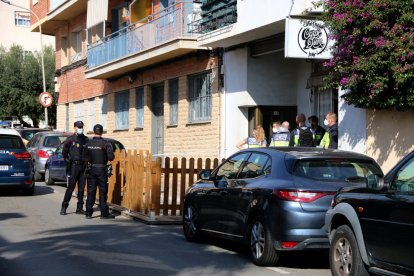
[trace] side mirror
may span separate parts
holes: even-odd
[[[200,174],[198,174],[200,179],[205,180],[210,180],[211,176],[211,171],[209,170],[203,170],[198,173]]]
[[[384,181],[384,177],[380,175],[375,175],[376,182],[377,184],[376,189],[382,191],[387,190],[389,187],[389,182],[385,180]]]

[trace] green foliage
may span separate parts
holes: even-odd
[[[35,125],[38,125],[39,120],[44,118],[44,109],[40,104],[38,100],[39,94],[43,92],[41,62],[41,57],[40,53],[36,53],[24,52],[22,46],[14,45],[7,51],[3,48],[0,49],[0,99],[0,116],[17,116],[21,122],[24,115],[29,116],[33,121]],[[53,47],[44,47],[45,74],[47,91],[54,95],[54,82],[55,60]],[[56,120],[56,106],[52,105],[48,110],[49,124],[53,125]]]
[[[345,94],[344,99],[349,103],[358,107],[382,109],[393,108],[400,110],[414,109],[414,69],[413,65],[414,57],[414,2],[410,0],[326,0],[324,6],[326,13],[321,17],[332,31],[333,37],[336,41],[333,58],[324,64],[329,70],[328,82],[331,87],[336,87],[340,86],[344,89],[349,89],[349,93]]]

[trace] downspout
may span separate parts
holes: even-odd
[[[223,132],[221,128],[222,124],[222,120],[225,120],[225,112],[226,109],[225,104],[222,103],[222,99],[221,95],[223,92],[223,98],[225,102],[224,76],[224,72],[222,72],[223,62],[223,49],[219,48],[217,53],[218,59],[218,80],[219,102],[219,109],[218,122],[219,126],[218,131],[218,152],[219,162],[220,164],[220,160],[226,155],[222,155],[222,154],[222,134],[224,139],[225,137],[226,130],[224,126],[223,128]],[[224,121],[223,125],[225,126],[225,121]],[[225,145],[225,140],[223,140],[224,142],[223,144]],[[225,153],[225,150],[223,146],[224,151]]]

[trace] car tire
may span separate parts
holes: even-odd
[[[50,172],[49,168],[46,168],[45,171],[45,184],[48,185],[53,185],[55,183],[53,179],[50,176]]]
[[[349,275],[350,276],[368,276],[369,274],[362,260],[357,242],[353,232],[350,227],[346,225],[342,225],[336,229],[333,235],[329,255],[329,259],[331,271],[332,275],[337,276]]]
[[[194,205],[193,204],[189,204],[184,206],[182,222],[183,228],[183,232],[186,239],[191,242],[197,242],[201,240],[201,237],[198,220],[199,219],[198,212]]]
[[[23,195],[28,196],[33,196],[34,194],[35,188],[35,184],[33,181],[33,184],[31,188],[29,189],[27,189],[23,190]]]
[[[261,266],[271,266],[276,264],[279,259],[279,254],[275,251],[270,231],[264,220],[263,216],[256,216],[252,221],[250,228],[250,236],[249,234],[250,242],[250,251],[254,264]]]
[[[43,176],[42,174],[37,172],[36,170],[34,173],[34,180],[37,181],[41,181]]]

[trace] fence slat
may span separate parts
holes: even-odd
[[[163,197],[164,195],[163,202],[163,215],[166,216],[168,215],[169,203],[169,189],[170,169],[170,159],[171,158],[167,157],[165,159],[165,165],[164,184],[164,190]]]
[[[153,164],[154,168],[154,172],[152,184],[153,189],[152,191],[152,195],[153,199],[151,209],[155,211],[155,215],[159,216],[160,214],[161,194],[161,171],[162,161],[160,157],[159,156]]]
[[[178,159],[176,156],[173,160],[173,175],[172,180],[173,178],[172,189],[172,200],[171,209],[172,213],[170,213],[174,216],[176,215],[177,207],[177,200],[178,174]]]
[[[181,214],[183,206],[183,202],[185,194],[186,186],[186,180],[187,176],[186,169],[186,158],[182,158],[181,161],[181,170],[180,175],[181,173],[180,190],[180,194],[179,198],[180,204],[180,210],[179,208],[180,214]]]
[[[189,177],[189,186],[191,186],[194,182],[194,166],[195,162],[194,158],[190,158],[189,165],[189,171],[188,169]]]

